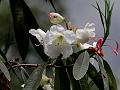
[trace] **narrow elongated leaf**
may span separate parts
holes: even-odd
[[[25,0],[10,0],[10,5],[13,18],[14,25],[14,29],[16,40],[20,54],[23,60],[25,59],[27,53],[29,41],[29,35],[28,31],[32,28],[38,29],[37,28],[39,27],[32,13],[29,8],[24,1]]]
[[[44,70],[47,65],[48,64],[44,64],[40,66],[34,70],[27,81],[26,80],[25,87],[24,86],[23,90],[37,90],[37,88],[38,88],[40,84],[40,80],[42,79],[42,74]]]
[[[103,63],[99,56],[98,57],[98,62],[101,74],[103,81],[104,86],[104,90],[109,90],[109,86],[108,77],[106,71],[105,71]]]
[[[57,68],[56,66],[55,71],[55,77],[54,90],[70,90],[70,84],[66,70],[66,67],[65,69],[64,66],[62,60],[60,60],[62,59],[58,60],[57,65],[59,66],[63,66],[63,67]]]
[[[88,79],[88,75],[86,74],[85,73],[84,77],[79,80],[79,82],[81,90],[89,90]]]
[[[3,59],[3,58],[0,54],[0,68],[1,70],[4,74],[6,78],[10,81],[11,79],[9,72],[7,68],[3,62],[2,63]]]
[[[99,89],[100,90],[104,90],[104,87],[102,78],[100,73],[97,73],[97,71],[94,66],[90,63],[89,66],[87,73],[87,74],[92,80]]]
[[[43,47],[41,44],[40,46],[36,46],[37,43],[39,45],[39,41],[33,36],[28,33],[29,30],[32,29],[38,29],[39,27],[39,26],[36,21],[32,13],[29,8],[23,0],[10,0],[11,9],[14,21],[15,32],[17,44],[18,44],[18,48],[20,52],[22,58],[24,59],[26,55],[29,41],[28,38],[29,40],[29,35],[30,37],[30,38],[36,50],[43,60],[47,61],[47,57],[48,58],[44,53]]]
[[[22,2],[21,1],[23,0],[10,0],[10,5],[12,13],[14,25],[14,29],[16,40],[18,46],[19,52],[23,60],[24,60],[27,52],[29,40],[28,33],[28,32],[25,22],[26,24],[25,19],[23,8]]]
[[[100,17],[101,21],[104,31],[104,35],[105,35],[105,31],[106,33],[105,28],[106,30],[105,26],[105,25],[102,12],[98,3],[97,1],[96,3],[98,8],[97,9],[99,12]]]
[[[80,80],[86,73],[88,69],[89,63],[89,55],[87,51],[84,52],[78,56],[78,57],[73,67],[73,75],[76,80]]]
[[[86,75],[88,74],[84,75],[84,77],[79,80],[76,80],[73,76],[73,71],[72,73],[73,69],[73,66],[69,67],[67,69],[67,74],[68,74],[71,85],[72,90],[89,90],[88,81],[88,77],[87,79],[88,75]],[[68,59],[67,61],[67,65],[71,65],[72,64]]]
[[[104,59],[103,61],[104,67],[108,76],[109,82],[109,84],[110,90],[117,90],[117,85],[116,80],[112,71],[112,70],[109,65]]]
[[[5,55],[1,49],[0,50],[0,56],[5,59],[2,60],[7,62],[7,59]]]
[[[44,61],[47,61],[48,59],[47,55],[44,52],[44,50],[42,45],[39,46],[36,46],[37,43],[39,45],[39,42],[36,37],[35,37],[28,33],[29,30],[32,29],[37,29],[39,28],[39,24],[38,26],[37,22],[34,17],[31,11],[24,1],[22,0],[10,0],[11,9],[14,21],[14,27],[16,38],[16,39],[18,46],[19,51],[22,58],[24,59],[26,55],[28,47],[29,40],[28,40],[30,36],[30,40],[31,39],[33,45],[34,45],[35,48],[38,53]]]
[[[51,5],[55,11],[56,13],[57,11],[53,2],[53,0],[49,0],[49,1]],[[46,1],[47,1],[48,0],[46,0]]]
[[[73,66],[67,68],[67,73],[69,77],[70,82],[71,84],[72,90],[81,90],[80,87],[79,80],[76,80],[73,76],[73,71],[72,73],[73,69]],[[71,62],[67,60],[67,65],[73,64]]]
[[[26,70],[22,67],[20,67],[21,75],[22,78],[24,82],[26,81],[29,76],[29,75]]]

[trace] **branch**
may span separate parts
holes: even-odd
[[[16,64],[18,65],[13,65],[12,68],[21,67],[21,66],[24,67],[37,67],[43,65],[41,64]],[[61,66],[50,64],[48,64],[48,67],[52,67],[61,68],[67,68],[73,66],[73,64],[65,66]]]

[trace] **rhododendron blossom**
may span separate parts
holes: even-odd
[[[88,23],[87,23],[83,29],[78,29],[76,30],[76,34],[77,40],[76,38],[77,42],[78,42],[83,44],[89,41],[90,38],[94,38],[95,37],[95,33],[94,30],[95,32],[95,27],[93,23],[92,24]]]
[[[72,45],[71,45],[75,40],[76,37],[74,32],[69,30],[67,30],[63,27],[60,25],[53,25],[52,27],[51,25],[50,31],[49,29],[46,33],[44,33],[43,32],[43,31],[40,32],[39,30],[41,29],[33,30],[35,29],[32,29],[28,32],[30,33],[35,36],[36,36],[36,37],[40,42],[41,43],[42,43],[44,47],[44,51],[46,55],[47,55],[51,58],[56,58],[61,54],[64,56],[61,58],[66,58],[70,56],[73,52]],[[43,33],[43,34],[45,35],[40,35]],[[44,42],[41,42],[42,41]]]
[[[76,46],[76,43],[79,44],[80,47],[81,43],[84,43],[88,41],[91,37],[95,37],[95,33],[92,31],[95,31],[95,28],[90,28],[88,27],[93,25],[91,24],[87,24],[87,25],[84,30],[82,30],[80,29],[75,32],[74,31],[65,29],[64,27],[58,24],[57,25],[53,25],[49,28],[51,29],[46,32],[46,33],[40,29],[34,30],[36,29],[32,29],[28,32],[35,36],[44,47],[44,51],[46,55],[47,55],[51,58],[57,58],[60,54],[64,55],[62,56],[63,60],[64,58],[68,58],[71,54],[72,56],[73,51],[73,47]],[[79,50],[81,50],[80,48]],[[79,31],[80,30],[82,31]]]
[[[44,46],[44,50],[45,54],[49,56],[51,58],[57,58],[61,53],[62,55],[62,59],[68,58],[74,51],[74,48],[76,48],[78,52],[79,51],[83,49],[82,45],[89,41],[89,39],[94,38],[95,36],[95,27],[93,23],[87,23],[83,29],[80,29],[76,28],[76,30],[72,30],[70,29],[69,31],[69,28],[65,28],[61,25],[59,23],[63,22],[65,18],[59,14],[57,13],[49,13],[49,18],[51,23],[55,24],[57,25],[52,25],[49,30],[45,33],[43,30],[39,29],[35,30],[36,29],[32,29],[28,32],[33,35],[37,38],[41,45],[42,44]],[[72,25],[68,27],[73,27]]]

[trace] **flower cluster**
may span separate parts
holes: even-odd
[[[87,23],[83,29],[79,28],[76,28],[75,30],[64,27],[61,25],[59,24],[63,22],[65,18],[60,15],[61,14],[55,13],[50,13],[49,16],[51,23],[55,24],[51,26],[49,30],[45,33],[43,30],[39,29],[35,30],[36,29],[32,29],[28,32],[31,34],[35,36],[44,47],[44,51],[46,55],[47,55],[51,58],[57,58],[60,54],[64,55],[62,57],[62,59],[68,58],[71,54],[72,55],[73,52],[75,52],[79,51],[83,49],[90,48],[87,46],[93,47],[93,46],[86,44],[89,40],[90,39],[94,38],[95,36],[95,27],[93,23]]]

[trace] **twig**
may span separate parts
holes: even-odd
[[[24,67],[37,67],[43,65],[41,64],[16,64],[18,65],[13,65],[12,68],[21,67],[21,66]],[[56,65],[48,64],[48,67],[52,67],[61,68],[67,68],[73,66],[73,64],[65,66],[60,66]]]

